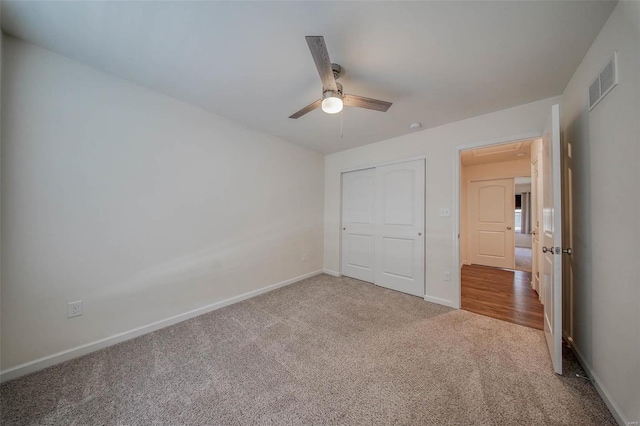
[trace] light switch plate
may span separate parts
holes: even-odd
[[[449,217],[451,215],[450,210],[450,208],[440,208],[440,216],[443,217]]]

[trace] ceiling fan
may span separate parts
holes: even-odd
[[[370,109],[378,111],[386,112],[393,103],[349,94],[344,94],[342,85],[336,82],[340,75],[341,71],[341,66],[330,61],[327,49],[324,40],[323,36],[305,36],[306,40],[319,73],[323,88],[322,93],[322,99],[317,100],[290,116],[289,118],[296,119],[319,107],[325,112],[330,114],[334,114],[342,111],[344,105],[349,106]]]

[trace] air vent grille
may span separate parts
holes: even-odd
[[[600,97],[600,78],[595,78],[597,79],[593,82],[589,88],[589,102],[590,108],[593,108],[599,99]]]
[[[618,84],[617,61],[617,52],[614,52],[614,54],[591,84],[589,87],[589,109],[590,111]]]

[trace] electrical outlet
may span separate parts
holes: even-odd
[[[80,316],[83,314],[83,305],[81,300],[77,301],[68,303],[68,318],[70,318]]]
[[[302,255],[302,258],[301,258],[303,262],[306,262],[307,260],[307,255],[306,253]]]
[[[450,210],[450,208],[440,208],[440,216],[443,217],[449,217],[451,215]]]
[[[449,271],[445,271],[444,274],[444,281],[450,281],[451,277],[450,273]]]

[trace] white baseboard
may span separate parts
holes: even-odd
[[[614,401],[609,393],[602,383],[600,379],[592,369],[590,365],[586,360],[582,353],[576,345],[572,338],[565,333],[565,339],[576,356],[579,362],[587,374],[591,379],[597,391],[620,426],[630,426],[634,424],[638,424],[637,422],[633,423],[628,420]]]
[[[0,372],[0,384],[19,377],[75,358],[157,330],[236,303],[245,300],[322,273],[324,270],[318,270],[268,286],[227,299],[159,321],[89,343],[82,345],[51,355],[44,357],[7,369]]]
[[[324,268],[322,272],[329,275],[337,277],[339,277],[342,275],[338,272],[326,269],[325,270]]]
[[[450,307],[455,309],[459,309],[458,308],[455,303],[449,300],[435,297],[431,296],[426,296],[425,294],[424,299],[424,300],[430,302]]]

